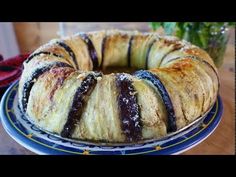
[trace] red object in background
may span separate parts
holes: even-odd
[[[22,65],[24,61],[28,58],[29,54],[22,54],[24,55],[19,55],[14,57],[8,58],[10,59],[3,60],[3,58],[0,54],[0,99],[2,95],[9,86],[20,77],[21,73],[22,73],[23,65]]]

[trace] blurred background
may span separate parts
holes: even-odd
[[[34,50],[41,45],[47,42],[53,38],[56,38],[64,36],[73,34],[80,31],[86,32],[87,31],[107,29],[116,28],[130,30],[135,30],[146,31],[150,30],[148,23],[59,23],[55,22],[53,23],[37,22],[25,23],[19,22],[14,23],[0,23],[0,53],[6,58],[10,57],[16,54],[22,53],[26,53],[30,52]]]

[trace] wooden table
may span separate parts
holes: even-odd
[[[223,66],[219,70],[219,74],[221,83],[220,94],[223,101],[224,110],[222,119],[218,127],[212,135],[211,135],[205,140],[201,143],[195,147],[183,153],[184,155],[205,154],[235,154],[235,46],[234,42],[235,42],[234,30],[233,30],[230,41],[229,41],[226,52]],[[35,154],[21,146],[17,143],[6,133],[1,124],[0,125],[0,154],[25,154],[30,155]]]

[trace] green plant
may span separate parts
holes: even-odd
[[[222,64],[224,53],[226,48],[227,40],[228,42],[228,37],[226,33],[229,27],[234,26],[235,26],[235,22],[152,22],[151,21],[150,26],[154,31],[161,27],[162,27],[167,35],[174,35],[180,38],[180,39],[184,39],[202,48],[208,52],[213,59],[215,63],[218,67]]]

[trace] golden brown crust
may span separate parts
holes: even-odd
[[[118,33],[114,33],[116,34],[110,33],[112,34],[107,34],[106,37],[105,42],[103,48],[104,46],[103,53],[104,51],[103,60],[103,68],[109,67],[113,67],[115,66],[119,67],[123,67],[127,66],[128,58],[128,53],[129,41],[131,37],[130,35],[126,34]]]

